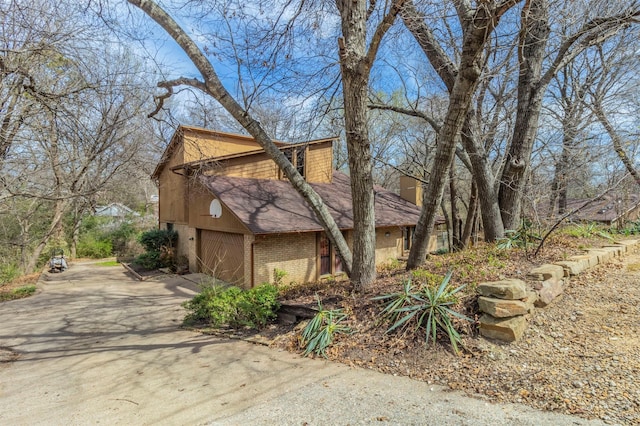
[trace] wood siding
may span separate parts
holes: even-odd
[[[187,223],[188,219],[188,213],[185,195],[188,191],[186,178],[175,173],[169,169],[173,166],[178,165],[183,163],[183,151],[180,145],[174,151],[167,164],[160,175],[158,180],[159,192],[159,222],[182,223]]]
[[[215,230],[242,234],[250,232],[247,229],[226,206],[222,205],[222,215],[218,218],[211,218],[209,211],[210,202],[216,198],[197,182],[192,182],[189,194],[189,226],[199,229]]]
[[[225,232],[205,230],[199,230],[198,235],[199,247],[200,271],[212,275],[217,278],[231,284],[242,286],[244,285],[244,235]]]
[[[215,133],[209,134],[187,130],[184,130],[184,162],[198,161],[210,158],[252,151],[260,150],[261,148],[257,142],[243,138],[235,138],[231,135]]]
[[[333,164],[333,159],[332,142],[326,142],[315,145],[310,145],[307,150],[306,157],[306,162],[305,166],[306,170],[306,180],[311,183],[330,183],[332,180]]]

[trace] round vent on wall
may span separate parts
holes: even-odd
[[[210,214],[212,218],[220,218],[222,213],[222,208],[220,203],[219,200],[215,199],[211,201],[209,209]]]

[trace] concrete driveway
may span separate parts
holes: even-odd
[[[244,342],[202,335],[178,328],[184,313],[179,303],[194,294],[194,284],[180,277],[166,276],[141,282],[132,279],[119,267],[103,267],[89,263],[76,263],[65,273],[50,276],[39,284],[39,293],[29,298],[0,304],[0,424],[13,425],[127,424],[214,424],[227,425],[264,424],[317,425],[324,424],[571,425],[601,424],[571,417],[540,412],[519,405],[493,405],[484,400],[465,397],[425,383],[317,360],[303,359],[295,355]]]

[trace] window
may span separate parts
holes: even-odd
[[[410,250],[415,230],[415,227],[403,227],[403,250],[406,251]]]
[[[331,245],[330,241],[324,232],[320,236],[319,246],[320,268],[320,276],[327,275],[331,274]]]
[[[288,148],[281,150],[285,156],[293,165],[300,174],[305,178],[305,159],[306,151],[305,147],[298,147],[294,148]],[[281,171],[281,179],[286,179],[285,175]]]
[[[319,276],[332,275],[336,275],[343,272],[343,267],[341,259],[325,232],[320,232],[318,241],[319,271]],[[345,233],[342,234],[346,237]]]
[[[297,170],[300,174],[301,176],[305,177],[305,156],[306,150],[304,147],[300,147],[295,150],[295,164],[294,164]]]

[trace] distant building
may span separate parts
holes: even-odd
[[[580,222],[596,222],[612,226],[617,226],[630,221],[636,221],[640,216],[640,194],[622,194],[612,193],[604,196],[590,203],[584,208],[569,216],[569,220]],[[567,199],[566,212],[570,212],[581,207],[590,200],[588,199]],[[563,216],[556,213],[557,217]]]
[[[126,206],[120,203],[112,203],[107,205],[97,207],[94,215],[102,217],[110,217],[116,219],[123,219],[127,217],[136,217],[140,216],[138,213]]]

